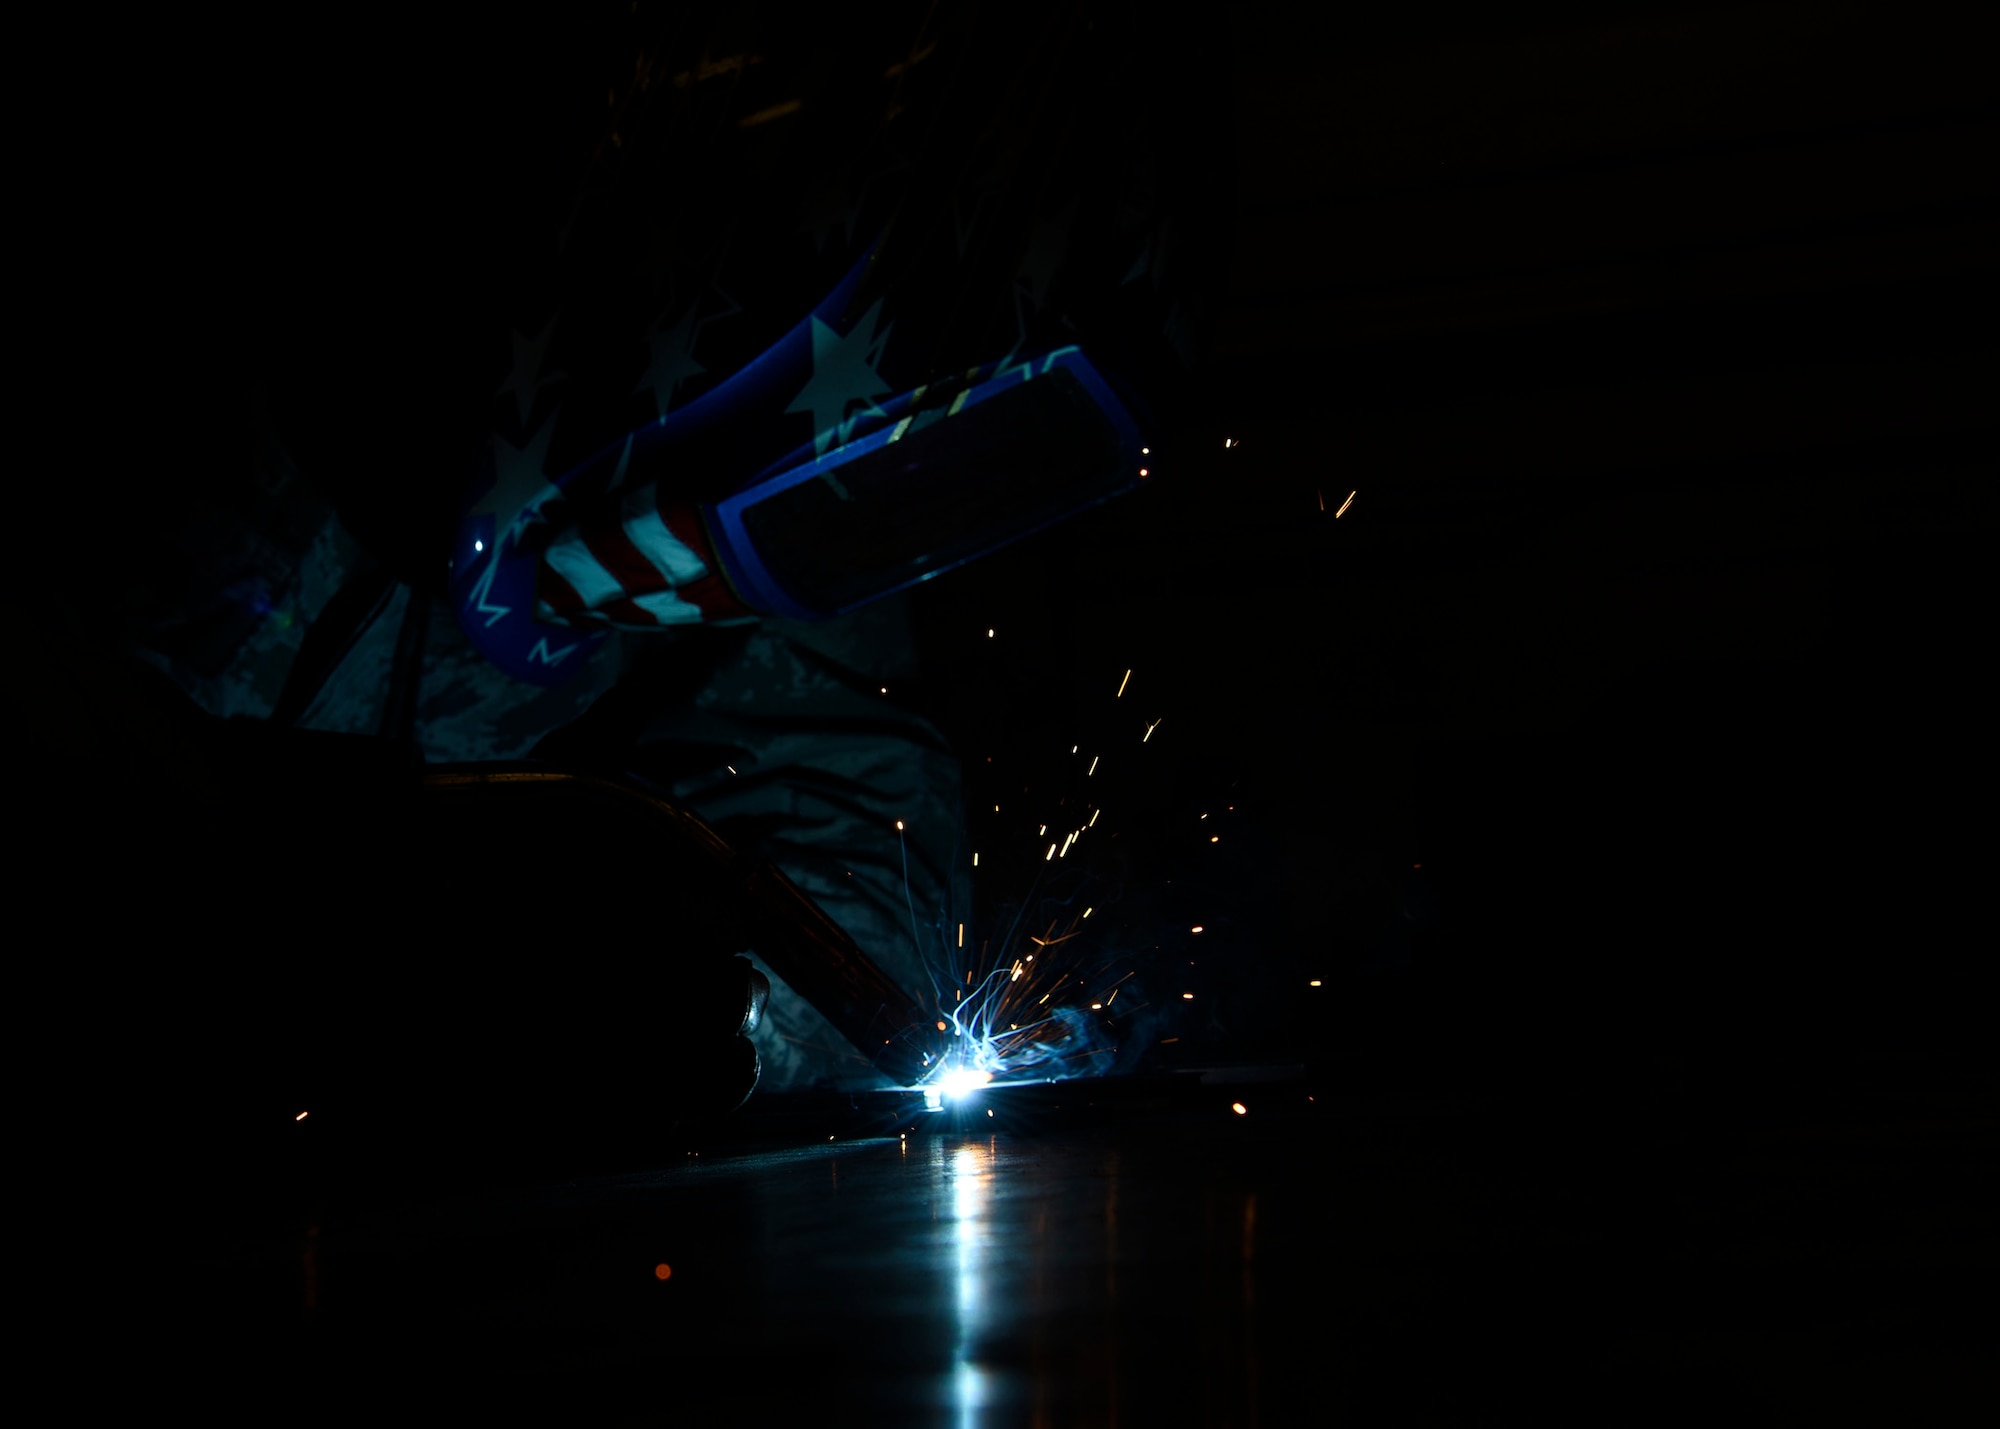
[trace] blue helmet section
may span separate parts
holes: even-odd
[[[577,510],[619,490],[661,454],[709,428],[730,425],[777,430],[777,413],[812,371],[814,331],[840,319],[869,260],[864,257],[807,317],[757,359],[689,405],[664,416],[554,480],[543,480],[531,467],[508,473],[489,455],[480,485],[455,534],[450,586],[455,614],[473,645],[492,663],[523,682],[554,687],[568,681],[605,637],[603,633],[541,623],[533,619],[540,562],[548,533],[561,528]]]
[[[865,458],[928,388],[988,383],[1059,353],[1107,413],[1154,441],[1160,414],[1187,412],[1220,264],[1229,146],[1199,44],[1130,4],[1033,4],[1001,10],[890,4],[865,27],[815,11],[728,6],[727,45],[676,21],[615,97],[591,173],[546,268],[522,268],[513,372],[495,398],[490,435],[454,538],[450,584],[457,616],[478,649],[513,677],[559,685],[587,660],[602,634],[533,620],[540,551],[553,533],[600,516],[622,491],[651,482],[665,502],[706,508],[726,572],[752,607],[830,614],[786,595],[732,521],[749,488]]]

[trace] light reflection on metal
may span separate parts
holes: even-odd
[[[972,1358],[986,1318],[984,1272],[991,1257],[991,1239],[985,1216],[989,1194],[987,1178],[992,1173],[992,1147],[963,1146],[946,1163],[943,1148],[934,1143],[932,1163],[935,1175],[949,1179],[954,1217],[953,1238],[957,1254],[956,1341],[951,1391],[962,1426],[981,1424],[992,1404],[988,1372]]]

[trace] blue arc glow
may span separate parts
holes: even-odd
[[[967,1068],[954,1068],[944,1073],[938,1080],[938,1090],[943,1097],[954,1099],[966,1097],[992,1080],[992,1072]]]

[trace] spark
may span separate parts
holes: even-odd
[[[666,1263],[659,1263],[653,1268],[656,1279],[663,1282],[671,1278],[672,1272],[671,1266]]]
[[[1151,734],[1158,726],[1161,720],[1156,720],[1148,726],[1145,734],[1142,738],[1142,743],[1149,741]]]
[[[1351,491],[1346,499],[1335,513],[1336,520],[1343,515],[1351,504],[1357,492]]]
[[[795,113],[803,107],[803,100],[793,99],[774,104],[737,120],[737,128],[747,128],[757,126]]]
[[[1232,1110],[1235,1114],[1242,1115],[1247,1114],[1247,1108],[1242,1102],[1235,1102],[1230,1105]]]
[[[1121,697],[1129,681],[1132,670],[1128,668],[1122,680],[1115,698]]]
[[[1102,1010],[1105,1005],[1101,1002],[1091,1003],[1092,1010]]]
[[[990,627],[987,633],[989,639],[994,638],[995,636],[995,630]]]
[[[964,925],[962,922],[958,924],[958,945],[961,949],[964,945]],[[970,973],[968,973],[968,982],[970,979]]]
[[[1309,987],[1319,987],[1323,985],[1321,979],[1314,979],[1309,981]]]
[[[977,851],[974,851],[972,858],[972,866],[977,867],[979,862],[979,855]]]
[[[1225,449],[1232,448],[1238,444],[1237,438],[1225,438]]]
[[[1194,925],[1191,929],[1191,933],[1196,934],[1201,934],[1204,930],[1204,925]]]
[[[1101,756],[1094,756],[1089,769],[1087,772],[1087,777],[1093,775]]]
[[[476,554],[483,552],[484,544],[482,540],[475,540],[474,546]]]
[[[1149,476],[1149,469],[1145,467],[1141,467],[1138,471],[1138,475],[1143,478]]]
[[[737,774],[737,771],[731,766],[725,766],[732,775]]]
[[[896,828],[899,832],[905,830],[905,823],[901,820],[896,820]]]
[[[1051,843],[1047,854],[1044,861],[1053,861],[1056,851],[1056,845]]]
[[[1212,844],[1219,843],[1219,836],[1212,836],[1210,840]]]
[[[1088,918],[1093,910],[1088,906],[1081,916],[1084,918]]]
[[[1086,827],[1094,826],[1098,816],[1098,814],[1102,810],[1094,810],[1090,820]]]
[[[1195,995],[1191,992],[1187,992],[1182,994],[1184,1000],[1193,1000]]]
[[[1315,491],[1318,498],[1318,504],[1319,510],[1323,512],[1325,509],[1325,505],[1323,491]]]
[[[308,1112],[303,1110],[294,1117],[295,1122],[301,1121],[306,1118]]]

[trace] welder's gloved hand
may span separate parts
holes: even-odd
[[[762,1020],[770,995],[769,981],[745,957],[730,957],[687,977],[663,1020],[661,1094],[672,1114],[698,1116],[733,1111],[748,1099],[757,1084],[760,1070],[758,1052],[750,1037]]]

